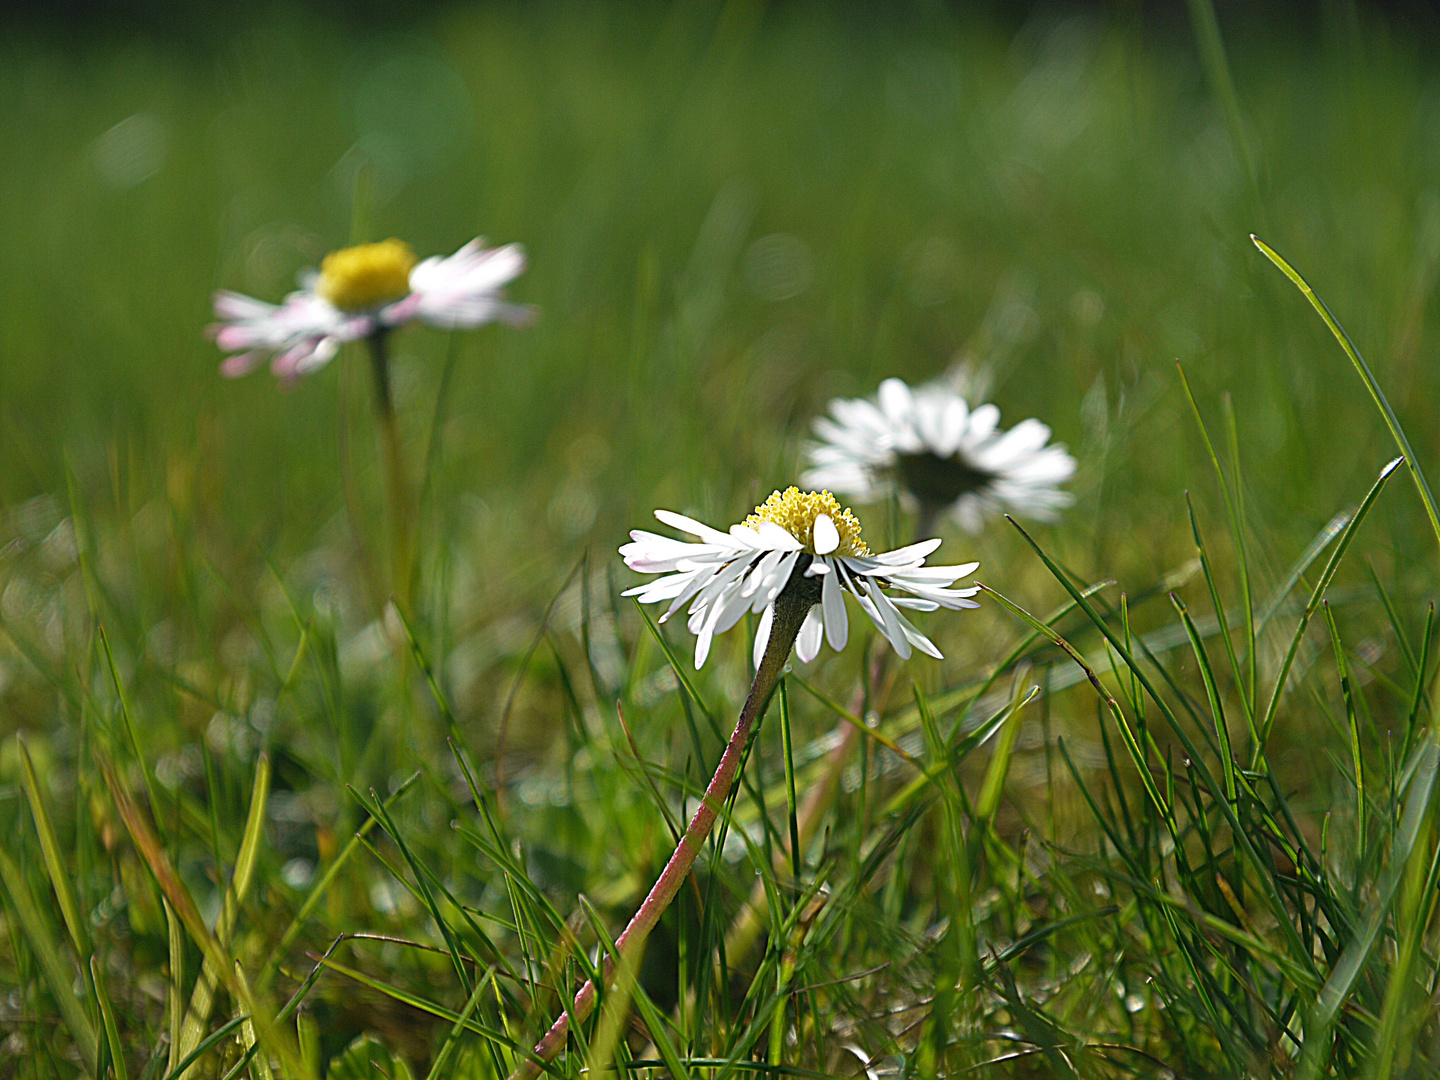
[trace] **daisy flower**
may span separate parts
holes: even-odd
[[[904,659],[915,649],[940,659],[937,647],[905,618],[900,609],[922,610],[974,608],[977,587],[955,589],[948,586],[973,573],[979,563],[926,567],[925,560],[942,542],[935,538],[885,553],[872,553],[862,539],[860,522],[827,491],[805,492],[792,487],[775,492],[744,521],[723,532],[677,513],[659,509],[654,514],[662,522],[699,538],[699,544],[638,530],[620,551],[631,570],[666,575],[626,591],[644,603],[671,602],[661,622],[688,603],[688,629],[696,635],[695,667],[704,665],[714,635],[732,628],[747,611],[760,615],[753,652],[758,668],[771,635],[777,599],[784,593],[797,599],[807,610],[794,647],[804,663],[816,658],[825,639],[839,652],[848,640],[848,619],[844,597],[848,593]]]
[[[999,428],[1000,411],[993,403],[971,408],[960,393],[939,381],[913,389],[896,377],[882,382],[876,400],[836,399],[829,404],[830,416],[817,419],[813,427],[818,439],[806,449],[810,467],[801,478],[810,487],[824,487],[863,502],[879,501],[897,490],[907,504],[918,511],[923,534],[941,514],[947,514],[969,533],[979,532],[987,518],[1005,512],[1039,520],[1052,520],[1075,500],[1058,486],[1073,475],[1077,463],[1061,444],[1050,443],[1050,428],[1036,419],[1028,419],[1005,432]]]
[[[712,778],[664,870],[622,933],[615,939],[614,956],[634,957],[681,887],[734,786],[749,739],[793,649],[803,662],[815,658],[825,637],[837,651],[849,636],[844,593],[852,596],[903,658],[916,648],[939,658],[936,647],[907,621],[898,609],[974,608],[977,587],[949,589],[957,579],[970,575],[979,564],[926,568],[925,559],[942,541],[935,539],[883,554],[872,554],[861,537],[860,522],[827,491],[805,492],[792,487],[775,492],[742,523],[722,532],[690,518],[663,510],[655,511],[660,521],[701,539],[696,544],[638,530],[620,550],[628,566],[640,572],[666,575],[627,592],[645,603],[671,601],[663,620],[689,602],[689,629],[697,635],[696,667],[704,664],[714,634],[731,628],[747,610],[762,615],[755,643],[755,675],[749,694]],[[572,1021],[583,1022],[597,1004],[596,981],[587,980],[532,1051],[513,1071],[510,1080],[535,1080],[567,1044]],[[612,955],[603,958],[601,985],[609,986],[615,970]],[[886,587],[911,595],[891,597]]]
[[[325,256],[318,271],[302,275],[301,288],[274,305],[231,291],[218,291],[213,301],[218,322],[210,330],[220,349],[233,354],[222,363],[221,373],[233,378],[248,374],[270,357],[272,373],[289,383],[326,365],[347,341],[378,340],[389,330],[415,319],[446,329],[475,327],[496,320],[522,326],[532,320],[533,309],[504,301],[500,289],[525,269],[525,255],[518,244],[489,249],[477,237],[449,257],[431,257],[418,262],[410,246],[396,239],[339,249]]]

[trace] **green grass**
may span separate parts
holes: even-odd
[[[682,627],[656,628],[618,593],[634,581],[613,550],[660,505],[724,524],[794,478],[807,425],[833,394],[868,394],[889,373],[921,381],[960,358],[988,366],[1007,422],[1040,415],[1080,458],[1076,507],[1057,525],[948,536],[941,554],[982,559],[983,609],[924,621],[948,659],[898,662],[873,637],[790,673],[754,742],[732,810],[635,972],[612,988],[557,1070],[625,1073],[1080,1077],[1424,1077],[1440,1062],[1434,666],[1435,533],[1423,483],[1438,454],[1440,58],[1423,33],[1338,6],[1311,28],[1224,20],[1221,41],[1202,33],[1116,11],[1036,17],[1017,30],[968,14],[735,2],[681,7],[578,4],[457,6],[371,29],[280,6],[185,32],[64,34],[17,25],[0,52],[0,538],[0,1074],[24,1077],[503,1077],[554,1018],[650,886],[717,759],[750,680],[748,634],[727,634],[698,674]],[[533,329],[397,336],[397,406],[420,508],[418,584],[407,619],[393,613],[383,465],[359,351],[287,393],[262,376],[226,383],[203,331],[216,286],[278,299],[299,269],[358,232],[447,252],[475,234],[527,244],[532,267],[511,291],[542,311]],[[1355,361],[1251,239],[1252,231],[1290,262],[1348,331]],[[858,508],[877,544],[908,540],[908,523],[885,507]],[[373,178],[373,207],[353,205],[360,162]]]

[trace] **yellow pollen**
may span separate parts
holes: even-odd
[[[337,308],[349,312],[361,311],[400,299],[410,293],[409,276],[417,261],[409,245],[397,239],[343,248],[327,254],[322,261],[317,289],[318,294]]]
[[[861,537],[861,524],[848,508],[843,508],[829,491],[804,492],[793,485],[782,492],[776,489],[743,523],[753,529],[766,520],[778,524],[798,540],[809,552],[814,553],[813,530],[815,520],[821,513],[829,516],[839,534],[839,545],[832,554],[843,556],[867,556],[871,553]]]

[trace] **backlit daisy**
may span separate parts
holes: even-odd
[[[941,514],[948,514],[966,531],[979,532],[987,517],[1003,513],[1049,521],[1073,502],[1073,496],[1058,487],[1075,472],[1076,462],[1061,444],[1049,443],[1051,428],[1031,418],[1004,432],[999,427],[1000,411],[993,403],[970,408],[964,397],[942,382],[913,389],[896,377],[882,382],[876,400],[836,399],[829,404],[830,417],[817,418],[813,427],[819,439],[806,449],[811,468],[801,477],[806,486],[827,488],[862,503],[880,500],[897,490],[907,505],[918,512],[922,535]]]
[[[644,603],[671,602],[661,622],[688,603],[688,627],[697,637],[695,662],[698,669],[706,661],[713,636],[734,626],[747,611],[761,615],[755,643],[755,661],[758,668],[770,636],[778,597],[795,597],[807,611],[795,643],[796,654],[806,663],[819,653],[823,637],[837,650],[844,649],[849,633],[844,594],[849,593],[901,656],[908,658],[913,647],[939,659],[935,645],[906,619],[900,609],[922,610],[974,608],[976,588],[948,588],[957,580],[971,575],[979,563],[925,567],[925,558],[942,543],[936,538],[886,553],[873,554],[862,540],[860,522],[828,492],[803,492],[793,487],[775,492],[744,521],[723,532],[676,513],[657,509],[656,518],[701,540],[697,544],[638,530],[620,551],[631,570],[666,575],[625,592]],[[891,596],[887,587],[911,595]]]
[[[924,560],[941,542],[930,540],[888,553],[872,554],[861,537],[860,523],[827,492],[803,492],[793,487],[775,492],[742,523],[723,533],[683,515],[656,510],[659,520],[701,539],[697,544],[638,530],[620,551],[632,570],[667,575],[626,592],[644,602],[671,601],[663,620],[689,602],[689,628],[697,635],[696,666],[703,665],[714,634],[731,628],[747,610],[762,615],[755,645],[755,676],[746,702],[705,793],[661,874],[623,932],[615,939],[614,955],[635,957],[688,875],[733,787],[750,737],[783,671],[793,646],[802,661],[815,658],[825,637],[836,650],[843,648],[849,632],[843,594],[851,594],[903,658],[915,647],[939,658],[939,651],[897,610],[978,607],[971,598],[979,588],[947,588],[979,565],[925,567]],[[511,1080],[534,1080],[567,1044],[572,1022],[583,1022],[597,1004],[596,982],[587,980],[527,1057],[512,1071]],[[616,967],[609,954],[603,958],[601,984],[609,987]],[[888,586],[912,594],[893,598],[883,590]]]
[[[302,276],[302,287],[275,305],[229,291],[216,292],[213,305],[220,322],[210,329],[219,347],[231,354],[220,367],[223,374],[234,378],[249,373],[270,357],[272,373],[288,383],[327,364],[345,342],[382,337],[386,331],[415,319],[446,329],[474,327],[497,320],[521,326],[532,319],[532,309],[504,301],[500,290],[525,269],[525,256],[518,244],[488,249],[476,238],[451,255],[418,261],[408,244],[392,239],[335,250],[323,258],[319,271]]]

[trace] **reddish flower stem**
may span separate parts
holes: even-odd
[[[621,958],[636,954],[685,881],[735,783],[746,744],[784,668],[803,621],[818,597],[818,579],[803,578],[800,567],[776,601],[771,636],[736,726],[702,800],[661,875],[616,942],[616,952]],[[572,1006],[558,1018],[533,1051],[512,1073],[510,1080],[534,1080],[542,1070],[541,1062],[550,1062],[565,1046],[573,1017],[582,1023],[595,1007],[596,987],[588,979],[577,993]],[[613,975],[614,959],[606,956],[602,967],[606,981]]]

